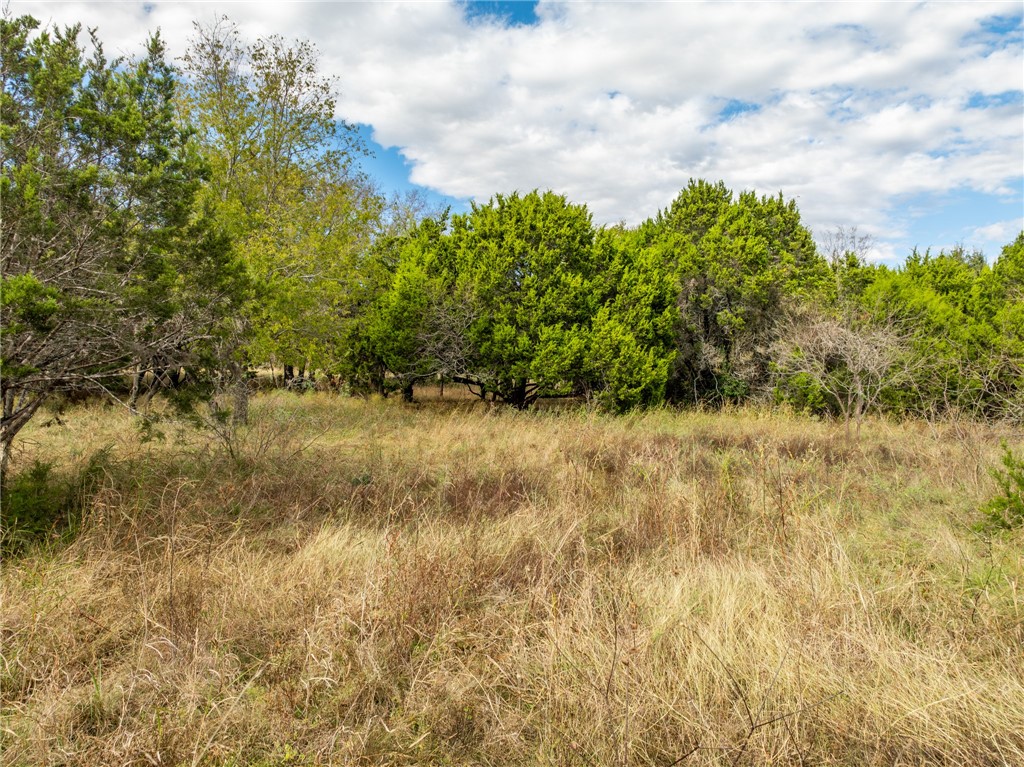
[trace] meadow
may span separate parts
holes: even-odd
[[[991,476],[1003,441],[1020,450],[1021,434],[972,422],[866,421],[859,439],[847,440],[841,424],[755,408],[709,412],[662,409],[616,417],[572,407],[524,413],[426,392],[420,404],[274,391],[253,399],[250,426],[229,440],[170,421],[142,431],[125,411],[99,403],[39,414],[23,432],[11,475],[24,475],[36,460],[56,462],[45,478],[66,508],[69,528],[5,554],[0,581],[0,763],[7,765],[853,765],[1024,765],[1024,533],[979,531],[980,508],[996,489]]]

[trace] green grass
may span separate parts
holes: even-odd
[[[1024,763],[1024,606],[1020,590],[1024,551],[1021,531],[975,533],[983,505],[998,489],[989,473],[1011,433],[974,425],[869,422],[857,443],[844,440],[842,426],[756,410],[713,413],[659,411],[616,418],[575,410],[522,414],[449,399],[419,406],[274,392],[255,400],[252,426],[237,437],[238,461],[203,433],[164,426],[164,439],[146,441],[124,413],[99,405],[71,411],[61,425],[30,426],[12,472],[30,471],[34,461],[54,461],[59,482],[80,478],[99,449],[108,450],[84,495],[76,534],[5,558],[0,586],[2,764],[323,765],[327,764],[568,765],[999,765]]]

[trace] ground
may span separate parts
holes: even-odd
[[[82,512],[73,529],[3,559],[0,763],[8,765],[319,765],[323,764],[568,765],[1024,765],[1024,534],[978,532],[979,508],[996,489],[987,469],[997,464],[1002,439],[1018,447],[1021,435],[980,424],[868,421],[859,440],[847,441],[840,425],[775,411],[654,412],[614,418],[576,407],[527,414],[427,395],[419,406],[326,395],[271,393],[254,400],[252,426],[227,445],[204,432],[166,422],[148,434],[119,409],[97,404],[40,416],[27,430],[12,472],[49,460]]]

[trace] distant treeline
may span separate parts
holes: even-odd
[[[730,191],[722,182],[691,181],[667,209],[636,227],[594,227],[586,208],[551,192],[501,195],[463,215],[425,219],[406,234],[378,239],[368,252],[358,319],[339,326],[336,369],[354,389],[388,391],[437,375],[470,384],[476,391],[521,407],[542,396],[581,395],[618,410],[666,402],[718,404],[768,397],[814,411],[858,417],[872,405],[893,412],[936,416],[954,409],[985,417],[1020,417],[1024,391],[1024,232],[990,266],[978,252],[912,253],[899,269],[872,264],[864,257],[869,243],[854,232],[839,230],[825,237],[827,254],[819,252],[793,201]]]
[[[821,253],[792,200],[732,192],[723,184],[692,180],[669,207],[637,227],[595,227],[586,207],[551,192],[499,195],[460,216],[431,209],[415,196],[386,199],[358,168],[364,149],[354,128],[336,120],[334,83],[319,74],[314,46],[273,36],[247,43],[228,20],[197,28],[180,70],[168,62],[158,35],[138,60],[108,59],[94,38],[88,51],[79,42],[80,28],[40,30],[33,18],[0,18],[3,71],[0,269],[2,276],[0,470],[14,436],[54,392],[105,391],[134,408],[153,381],[181,386],[213,399],[216,412],[244,422],[250,371],[260,366],[316,371],[354,392],[412,391],[417,382],[438,378],[467,384],[479,394],[523,409],[540,397],[581,396],[615,411],[667,402],[719,404],[764,397],[856,420],[871,407],[923,416],[962,411],[979,417],[1021,419],[1024,403],[1024,234],[1006,247],[991,267],[978,252],[913,253],[898,270],[872,265],[856,232],[833,231]]]

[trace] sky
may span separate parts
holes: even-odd
[[[692,177],[724,182],[732,189],[796,198],[803,220],[818,238],[840,226],[874,237],[873,258],[897,264],[913,249],[981,248],[992,261],[1024,226],[1024,10],[1021,1],[918,2],[453,2],[446,0],[355,2],[43,2],[12,0],[11,13],[30,13],[43,22],[95,26],[109,53],[137,53],[147,33],[159,28],[173,56],[184,53],[195,22],[209,23],[226,14],[250,41],[272,33],[317,44],[322,72],[338,79],[337,118],[356,126],[374,154],[363,165],[384,191],[418,188],[458,212],[499,193],[548,188],[588,205],[596,224],[635,224],[665,208]]]

